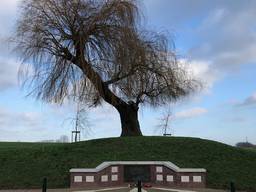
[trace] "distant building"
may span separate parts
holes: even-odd
[[[252,147],[256,147],[256,146],[251,143],[247,142],[240,142],[236,144],[236,147],[248,148]]]

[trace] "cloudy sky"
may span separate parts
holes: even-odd
[[[182,61],[188,63],[196,76],[201,79],[204,84],[204,88],[201,92],[175,104],[171,104],[172,117],[170,132],[176,136],[187,136],[204,138],[224,142],[232,145],[247,138],[249,142],[256,143],[256,120],[255,116],[256,108],[256,14],[256,1],[244,0],[196,0],[192,1],[186,0],[144,0],[141,4],[141,9],[144,13],[145,19],[144,23],[148,28],[169,34],[169,38],[174,40],[176,44],[176,50]],[[69,135],[73,127],[71,120],[74,116],[74,105],[66,103],[63,107],[44,103],[27,96],[28,90],[22,89],[17,77],[17,73],[19,66],[19,61],[10,50],[10,45],[6,39],[13,31],[18,12],[17,5],[19,0],[0,0],[0,7],[0,137],[0,141],[38,141],[58,138],[62,135]],[[91,127],[89,133],[85,139],[89,139],[105,137],[116,137],[120,135],[120,126],[118,113],[106,104],[103,108],[91,109],[88,114]],[[165,113],[165,109],[143,108],[139,115],[142,130],[145,135],[161,135],[161,131],[156,127]]]

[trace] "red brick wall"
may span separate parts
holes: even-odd
[[[127,185],[131,183],[125,183],[124,180],[123,176],[124,172],[124,166],[122,165],[113,165],[109,167],[108,167],[97,173],[71,173],[70,178],[70,187],[73,188],[82,188],[89,189],[105,187],[127,186]],[[189,187],[195,187],[202,188],[206,186],[206,173],[181,173],[179,172],[177,173],[170,169],[164,166],[160,165],[150,165],[151,175],[151,180],[150,184],[153,186],[164,187],[180,187],[184,188]],[[203,181],[199,183],[193,182],[193,176],[201,176],[202,180]],[[182,174],[184,176],[189,176],[189,178],[190,182],[186,183],[185,182],[181,182],[181,178]],[[86,178],[86,176],[94,176],[94,181],[93,183],[87,182],[85,182]],[[82,176],[82,182],[74,182],[74,176]],[[103,175],[108,175],[108,181],[106,182],[101,182],[101,176]],[[163,181],[156,181],[156,175],[158,174],[163,175]],[[161,166],[163,168],[163,172],[161,173],[156,173],[156,168],[157,166]],[[167,175],[173,175],[174,181],[172,182],[167,182]],[[112,166],[118,167],[118,172],[116,173],[111,173],[111,167],[114,167]],[[111,181],[111,175],[118,175],[118,180],[116,181]]]

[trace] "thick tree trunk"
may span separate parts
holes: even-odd
[[[78,57],[75,58],[79,58],[73,61],[72,62],[77,65],[90,80],[95,87],[95,88],[99,93],[102,98],[103,99],[108,103],[113,106],[117,109],[120,115],[122,130],[121,137],[128,136],[142,136],[138,119],[138,106],[132,101],[131,100],[128,104],[125,102],[120,98],[113,93],[108,87],[108,85],[103,82],[99,74],[93,70],[92,66],[86,61],[83,54],[85,50],[80,50],[80,47],[85,47],[78,44],[77,45],[77,49],[76,47]]]
[[[138,107],[133,104],[122,104],[117,107],[117,109],[120,115],[121,123],[122,128],[121,137],[130,136],[142,136],[142,132],[141,132],[139,123],[138,118]]]

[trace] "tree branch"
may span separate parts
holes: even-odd
[[[105,85],[109,85],[119,81],[128,77],[134,73],[134,72],[132,69],[130,72],[121,76],[117,75],[117,77],[115,77],[112,79],[104,82]]]
[[[80,42],[76,42],[76,50],[77,56],[76,54],[76,59],[71,62],[74,64],[82,70],[82,71],[92,83],[103,99],[107,102],[115,107],[117,107],[121,104],[126,104],[123,100],[114,94],[103,81],[99,74],[96,72],[94,70],[91,65],[87,62],[84,56],[84,50],[83,52],[84,46],[80,44],[82,43]]]

